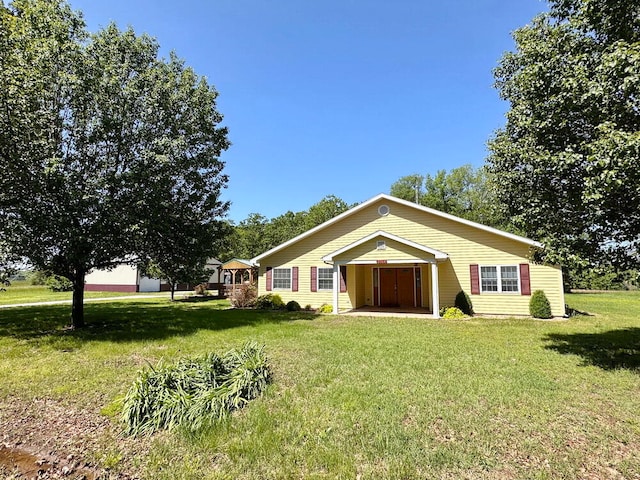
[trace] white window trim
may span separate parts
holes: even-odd
[[[502,295],[521,295],[521,285],[520,264],[487,264],[485,265],[479,265],[479,269],[478,274],[479,280],[480,294],[493,295],[499,294]],[[502,283],[501,268],[504,267],[516,267],[517,291],[502,291]],[[482,276],[482,267],[495,267],[497,275],[497,291],[488,291],[483,289]]]
[[[276,267],[272,268],[272,276],[271,280],[272,286],[272,291],[292,291],[292,281],[293,283],[292,274],[292,268],[290,267]],[[275,287],[275,270],[288,270],[289,274],[289,286],[290,287],[286,288]]]
[[[316,288],[317,292],[332,292],[333,290],[333,267],[327,267],[326,265],[321,267],[319,266],[315,268],[317,268],[316,273]],[[330,277],[332,281],[332,285],[331,288],[320,288],[320,270],[323,269],[330,271]]]

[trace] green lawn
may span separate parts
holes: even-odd
[[[12,282],[12,284],[6,290],[0,293],[0,305],[19,304],[52,301],[71,300],[72,296],[72,292],[52,292],[45,286],[34,286],[25,281]],[[89,292],[85,292],[85,298],[103,298],[127,296],[138,295],[142,296],[154,294],[123,292],[102,292],[93,291]]]
[[[131,442],[107,438],[102,449],[87,452],[90,458],[114,469],[138,473],[142,478],[164,479],[237,478],[444,478],[495,479],[546,478],[638,478],[640,465],[640,293],[569,294],[569,305],[588,314],[565,321],[501,320],[471,319],[466,321],[320,316],[305,314],[226,310],[224,302],[170,303],[163,299],[144,299],[85,305],[88,327],[80,332],[67,331],[68,305],[0,310],[0,416],[9,402],[51,399],[72,411],[85,410],[112,414],[138,369],[149,363],[238,347],[248,339],[264,343],[274,370],[274,382],[263,395],[224,423],[194,436],[176,432]],[[147,445],[146,455],[131,455],[137,443]]]

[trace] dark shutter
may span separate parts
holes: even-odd
[[[297,293],[298,289],[298,267],[292,267],[292,291]]]
[[[530,278],[530,273],[529,264],[520,264],[520,279],[521,295],[531,295]]]
[[[479,266],[476,264],[472,264],[470,267],[471,290],[471,294],[480,294],[480,287],[479,270]]]
[[[311,292],[317,292],[317,267],[313,266],[311,268],[310,279],[311,277],[310,284],[310,288]]]
[[[272,267],[266,267],[266,291],[272,291]]]
[[[345,292],[347,291],[347,268],[345,264],[344,266],[340,266],[340,292],[344,293]]]

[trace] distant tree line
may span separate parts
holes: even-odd
[[[252,213],[245,219],[236,224],[230,223],[230,230],[223,256],[227,259],[235,258],[244,259],[250,259],[310,229],[327,221],[352,207],[340,198],[333,195],[328,195],[305,211],[294,212],[289,211],[279,216],[269,219],[259,213]]]

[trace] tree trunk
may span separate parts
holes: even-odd
[[[174,300],[174,296],[176,285],[175,283],[171,282],[171,302],[175,301]]]
[[[84,304],[83,306],[84,296],[85,272],[81,270],[76,270],[73,279],[73,296],[71,316],[71,329],[77,329],[85,326],[84,317]]]

